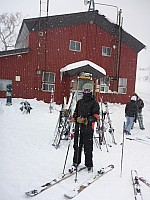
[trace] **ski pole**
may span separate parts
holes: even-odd
[[[65,161],[62,174],[64,174],[65,169],[68,155],[70,147],[71,141],[71,139],[70,139],[67,150]]]
[[[123,153],[124,149],[124,144],[125,130],[125,123],[124,121],[123,128],[123,136],[122,149],[121,162],[121,167],[120,178],[122,176],[122,172],[123,164],[123,155],[124,151]]]
[[[72,135],[70,134],[72,134],[70,130],[69,134],[69,142],[66,155],[65,161],[62,174],[64,174],[65,169],[67,160],[70,147],[72,138]],[[75,123],[72,123],[72,125],[70,129],[71,130],[72,128],[73,130],[74,124]]]
[[[80,138],[80,134],[81,124],[79,122],[79,129],[78,134],[78,138],[77,142],[78,140],[77,145],[77,156],[76,154],[77,158],[76,169],[75,179],[74,179],[76,183],[77,179],[77,169],[79,156],[79,150]]]

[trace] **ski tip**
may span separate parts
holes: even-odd
[[[114,166],[113,164],[112,164],[107,167],[111,167],[113,170]]]
[[[31,197],[38,195],[40,192],[39,191],[35,189],[36,190],[33,190],[26,192],[25,193],[26,196]]]
[[[28,197],[32,197],[38,195],[35,193],[25,192],[25,195]]]
[[[115,166],[111,164],[106,167],[102,168],[98,171],[97,170],[98,174],[102,174],[105,173],[106,168],[108,171],[109,171],[113,169],[114,167]]]
[[[140,180],[144,180],[144,177],[139,177]]]
[[[136,172],[137,174],[137,170],[133,169],[132,168],[131,173],[134,172]]]
[[[65,199],[72,199],[73,197],[68,196],[70,195],[64,194]]]

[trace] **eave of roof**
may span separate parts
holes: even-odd
[[[2,57],[16,55],[27,53],[30,51],[30,48],[24,48],[20,49],[15,49],[4,51],[0,51],[0,57]]]

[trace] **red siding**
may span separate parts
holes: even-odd
[[[116,61],[117,49],[112,49],[112,53],[111,57],[106,57],[102,56],[102,46],[107,46],[112,48],[114,44],[117,44],[116,39],[112,37],[109,33],[93,24],[83,24],[83,25],[67,27],[63,28],[57,28],[51,29],[47,31],[43,31],[43,36],[38,37],[38,32],[31,32],[29,36],[29,42],[30,52],[26,54],[15,55],[11,56],[1,57],[0,60],[0,66],[1,68],[0,77],[6,79],[11,79],[13,82],[13,97],[31,98],[35,98],[49,102],[50,100],[50,96],[49,92],[45,92],[41,91],[42,83],[42,75],[37,75],[36,71],[38,68],[47,72],[52,72],[56,73],[55,101],[58,103],[61,103],[64,95],[68,95],[70,87],[70,79],[65,79],[65,77],[61,83],[60,76],[60,69],[71,63],[83,60],[89,60],[97,64],[102,67],[106,70],[108,76],[112,76],[115,77],[117,72],[116,69]],[[132,50],[123,44],[122,43],[119,77],[124,78],[128,78],[128,87],[126,95],[113,94],[103,94],[105,100],[112,102],[126,103],[129,97],[134,90],[136,74],[137,53]],[[69,46],[70,40],[79,41],[81,42],[81,52],[70,51]],[[21,77],[21,81],[16,83],[15,79],[16,74]],[[4,97],[4,93],[0,92],[0,97]],[[114,80],[114,89],[117,85]]]

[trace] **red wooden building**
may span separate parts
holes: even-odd
[[[131,35],[123,30],[120,26],[112,23],[106,19],[104,15],[100,15],[97,11],[87,11],[89,12],[84,12],[53,16],[28,19],[24,19],[16,42],[16,47],[14,50],[4,51],[0,52],[0,97],[5,97],[6,87],[7,84],[12,84],[12,98],[36,98],[39,100],[50,101],[50,93],[53,89],[54,93],[55,102],[62,103],[63,97],[69,95],[71,84],[76,82],[81,72],[84,72],[92,74],[91,78],[96,89],[96,79],[99,86],[100,81],[100,93],[106,101],[125,103],[127,102],[132,92],[134,92],[136,75],[137,59],[138,53],[146,46]],[[80,79],[79,90],[84,81]],[[73,73],[69,72],[74,72],[74,68],[78,69]]]

